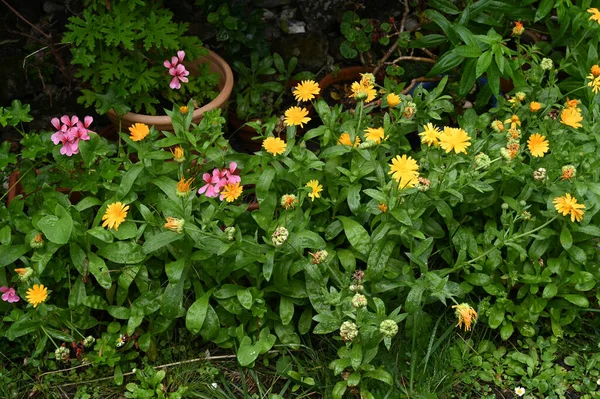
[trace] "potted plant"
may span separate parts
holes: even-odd
[[[150,5],[120,0],[108,2],[95,0],[86,6],[81,16],[72,16],[62,42],[72,46],[73,64],[79,67],[76,75],[87,87],[83,89],[78,101],[87,105],[94,105],[100,114],[108,113],[109,118],[119,127],[128,127],[135,123],[144,123],[155,126],[158,130],[172,130],[169,117],[157,115],[158,109],[187,104],[190,98],[194,99],[193,108],[189,110],[193,115],[194,121],[198,122],[203,113],[211,109],[225,107],[233,86],[233,76],[227,63],[218,55],[203,48],[198,37],[185,36],[187,24],[172,22],[172,12],[162,7],[162,2],[154,2]]]

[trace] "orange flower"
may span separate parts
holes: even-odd
[[[455,313],[458,319],[457,327],[462,327],[463,323],[465,331],[470,331],[472,323],[477,321],[478,315],[476,311],[467,303],[462,303],[451,307],[456,309]]]
[[[382,213],[386,213],[388,209],[388,206],[384,203],[380,203],[378,206],[378,211],[379,209]]]
[[[529,105],[530,111],[534,113],[540,110],[541,109],[541,105],[539,102],[531,101]]]
[[[514,23],[516,24],[515,25],[512,31],[512,34],[515,36],[520,36],[524,32],[524,28],[523,24],[519,21],[518,21]]]

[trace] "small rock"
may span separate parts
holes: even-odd
[[[295,34],[304,33],[306,32],[305,25],[303,22],[299,21],[287,21],[287,33],[290,34]]]
[[[265,9],[263,13],[263,19],[266,21],[271,20],[275,17],[275,13],[272,12],[272,11]]]

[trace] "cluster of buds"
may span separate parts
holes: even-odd
[[[533,176],[534,180],[539,181],[543,181],[546,179],[547,175],[546,169],[544,168],[538,168],[537,170],[533,172]]]
[[[352,306],[357,309],[367,306],[367,300],[366,296],[358,293],[357,293],[353,296],[352,301]]]
[[[349,287],[350,291],[357,293],[362,292],[364,289],[364,285],[363,287],[362,282],[364,278],[364,271],[362,270],[356,270],[353,274],[353,281],[352,283]]]
[[[281,197],[281,199],[280,203],[283,208],[287,210],[289,209],[293,209],[298,205],[298,201],[297,197],[293,194],[286,194]]]
[[[340,335],[342,339],[346,342],[350,342],[354,340],[358,335],[359,331],[357,326],[354,322],[348,321],[344,321],[346,322],[343,322],[340,328]]]
[[[499,120],[494,120],[491,124],[491,129],[498,133],[503,132],[505,128],[503,122]]]
[[[474,157],[475,167],[477,168],[486,169],[490,166],[491,162],[491,161],[490,157],[486,154],[482,152],[481,152]]]
[[[59,361],[65,362],[65,363],[69,361],[70,357],[70,351],[67,347],[63,346],[61,346],[55,350],[55,358]]]
[[[416,103],[412,102],[413,101],[408,101],[404,110],[404,115],[406,118],[410,118],[415,114],[417,107]]]
[[[309,253],[312,257],[312,261],[311,259],[312,264],[320,264],[326,261],[326,260],[328,256],[328,252],[325,250],[320,250],[315,253]]]
[[[44,246],[44,242],[42,233],[41,232],[37,232],[39,233],[30,241],[30,247],[36,249],[36,248],[40,248]]]
[[[575,177],[577,172],[577,171],[574,165],[566,165],[561,168],[561,180],[569,180]]]
[[[235,239],[235,234],[236,230],[235,227],[231,226],[225,228],[224,232],[226,235],[228,240],[230,241],[234,241]]]
[[[283,245],[288,238],[289,237],[289,233],[287,229],[282,226],[278,226],[272,235],[272,241],[275,246],[279,246]]]
[[[543,58],[541,61],[540,65],[543,70],[550,70],[554,67],[552,59],[548,58]]]
[[[387,338],[391,338],[395,336],[398,332],[398,327],[397,323],[392,320],[388,319],[383,321],[380,324],[379,330],[382,335]]]
[[[360,284],[352,284],[349,286],[349,290],[353,292],[362,292],[360,291],[364,290],[364,286]]]
[[[427,179],[423,177],[418,177],[418,182],[416,188],[417,190],[421,192],[425,192],[429,190],[431,184],[430,180]]]
[[[19,280],[22,282],[27,282],[29,279],[33,274],[33,269],[29,267],[25,268],[19,268],[15,269],[15,271],[19,276]]]
[[[83,343],[84,347],[88,348],[92,346],[95,342],[95,338],[91,336],[87,336],[83,341]]]

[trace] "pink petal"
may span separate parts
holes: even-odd
[[[62,123],[68,126],[70,126],[70,119],[68,115],[63,115],[60,119]]]
[[[84,119],[84,127],[86,128],[90,126],[93,121],[93,117],[89,116],[86,116]]]
[[[1,287],[0,288],[0,292],[5,293],[9,291],[9,288],[7,286],[3,286]]]
[[[210,184],[211,182],[211,175],[208,173],[204,173],[202,177],[204,181],[205,182]]]
[[[163,65],[167,68],[171,68],[174,66],[168,61],[170,60],[165,60],[163,63]]]
[[[180,86],[179,79],[176,77],[174,77],[171,81],[169,86],[173,89],[180,89],[181,85]]]
[[[229,175],[228,178],[228,183],[234,184],[239,183],[241,183],[241,177],[237,175]]]
[[[57,131],[59,132],[54,133],[51,137],[52,142],[56,145],[62,142],[62,141],[64,137],[64,133],[61,131]]]
[[[60,120],[56,117],[51,120],[51,124],[58,130],[62,129],[61,128]]]
[[[71,118],[71,125],[69,126],[74,126],[79,122],[79,118],[75,115],[74,114]]]
[[[203,194],[208,189],[210,185],[209,184],[205,184],[207,185],[202,186],[198,191],[199,194]]]
[[[188,78],[184,77],[181,77],[180,75],[179,79],[181,82],[186,83],[189,81]]]
[[[174,67],[178,64],[178,60],[177,57],[173,56],[171,60],[172,66]]]
[[[237,163],[235,162],[230,162],[229,169],[230,173],[234,173],[237,167]]]
[[[177,56],[180,62],[182,62],[185,56],[185,52],[182,50],[181,50],[177,52]]]

